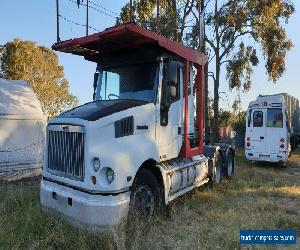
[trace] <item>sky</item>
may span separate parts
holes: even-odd
[[[0,8],[1,12],[0,19],[0,46],[15,38],[19,38],[23,40],[32,40],[37,42],[37,44],[49,47],[56,42],[56,9],[55,0],[0,0]],[[269,82],[266,74],[263,57],[260,55],[260,64],[254,69],[253,78],[253,84],[251,90],[246,93],[241,93],[242,108],[246,109],[249,102],[253,100],[260,94],[274,94],[283,92],[288,93],[300,99],[300,83],[298,75],[300,68],[299,64],[300,52],[300,34],[299,30],[300,18],[300,1],[295,1],[296,12],[286,27],[288,36],[293,41],[294,45],[293,49],[289,52],[287,58],[286,71],[282,78],[275,84],[273,82]],[[96,64],[86,61],[81,57],[58,52],[59,60],[59,64],[64,66],[65,77],[70,82],[70,90],[79,100],[80,104],[88,102],[92,100],[92,89],[93,75],[95,71]],[[85,8],[81,5],[79,10],[75,4],[76,0],[59,0],[60,6],[60,13],[63,18],[60,19],[60,36],[61,40],[65,40],[85,35],[85,27],[79,26],[66,21],[69,20],[81,24],[85,24]],[[127,3],[127,0],[93,0],[91,6],[95,8],[89,11],[90,25],[98,31],[101,31],[115,24],[115,17],[120,11],[121,7]],[[226,92],[226,95],[221,94],[220,106],[224,109],[230,109],[233,102],[236,96],[237,92],[230,92],[223,73],[221,79],[220,92]],[[209,82],[209,89],[212,94],[212,82]],[[97,31],[90,29],[90,34]]]

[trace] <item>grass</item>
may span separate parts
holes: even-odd
[[[300,149],[291,158],[289,167],[285,169],[270,165],[253,165],[245,160],[242,150],[237,152],[235,176],[232,180],[223,180],[222,184],[214,188],[202,187],[188,194],[174,202],[170,208],[170,216],[161,216],[150,230],[146,236],[138,238],[133,247],[137,249],[141,248],[152,249],[181,249],[185,248],[200,249],[296,249],[300,249]],[[98,234],[90,234],[65,224],[62,220],[51,214],[42,212],[39,203],[39,182],[34,180],[29,182],[5,185],[0,186],[0,249],[21,249],[25,248],[38,249],[44,248],[53,249],[61,248],[78,249],[115,249],[118,245],[114,243],[113,238],[102,236]],[[239,241],[239,229],[296,229],[298,233],[297,246],[240,246]]]

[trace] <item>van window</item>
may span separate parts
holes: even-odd
[[[250,127],[251,123],[252,113],[252,109],[250,109],[248,113],[248,127]]]
[[[280,108],[274,108],[272,109],[267,109],[267,127],[280,128],[284,127],[283,126],[283,116],[282,109]]]
[[[261,111],[254,111],[253,114],[253,127],[262,127],[263,125],[263,112]]]

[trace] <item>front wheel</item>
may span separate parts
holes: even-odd
[[[142,169],[138,174],[134,182],[131,194],[130,209],[128,219],[128,230],[137,232],[135,231],[143,232],[148,229],[153,221],[156,214],[160,209],[162,205],[162,200],[161,189],[159,183],[157,179],[152,172],[146,169]]]

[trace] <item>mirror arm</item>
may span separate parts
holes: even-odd
[[[94,75],[93,90],[93,100],[95,100],[96,96],[97,83],[98,81],[99,76],[99,72],[95,72]]]

